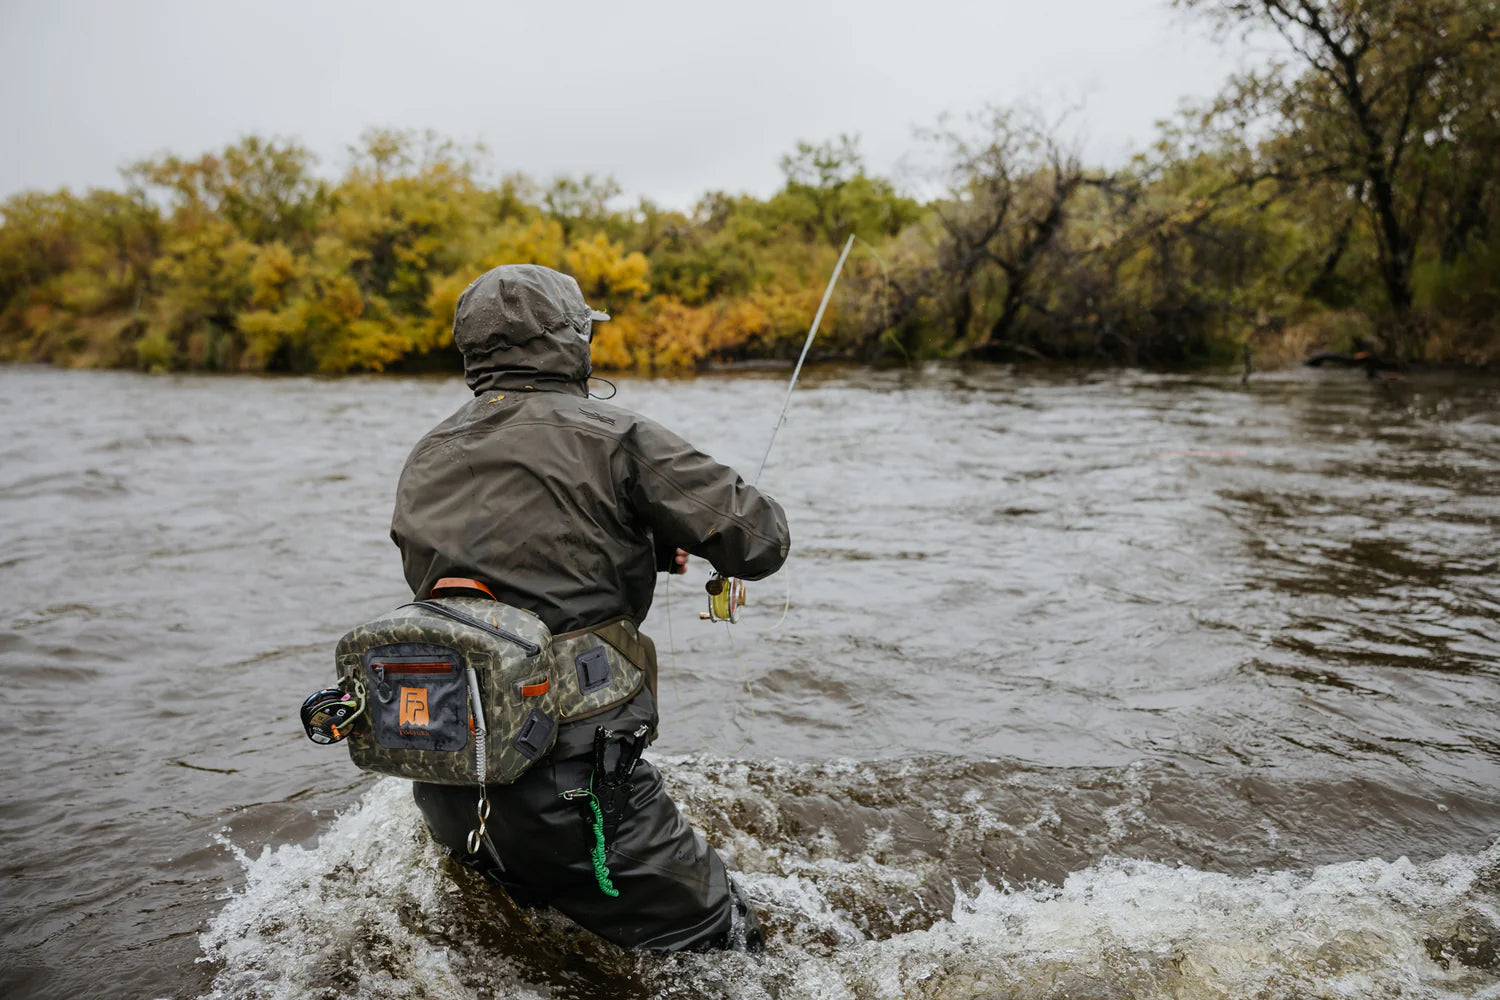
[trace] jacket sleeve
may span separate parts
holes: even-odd
[[[790,537],[785,515],[778,502],[744,481],[734,470],[719,463],[667,429],[642,417],[620,438],[623,457],[622,482],[629,506],[650,529],[661,546],[673,545],[708,560],[719,573],[753,580],[768,576],[782,566],[789,550]]]

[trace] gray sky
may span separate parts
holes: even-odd
[[[797,143],[857,132],[871,169],[890,173],[914,146],[913,129],[985,104],[1026,102],[1049,116],[1081,104],[1069,124],[1090,163],[1113,164],[1152,141],[1155,121],[1172,114],[1183,97],[1205,98],[1217,91],[1234,64],[1200,22],[1186,21],[1163,0],[782,2],[726,4],[681,0],[530,2],[217,2],[209,0],[0,0],[0,198],[27,188],[118,186],[118,167],[163,152],[196,157],[252,133],[297,139],[318,154],[324,174],[337,175],[346,163],[345,149],[368,126],[432,129],[452,140],[485,142],[497,172],[520,170],[543,180],[558,172],[613,174],[627,193],[683,208],[713,188],[767,195],[782,182],[777,161]]]

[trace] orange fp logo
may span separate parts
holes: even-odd
[[[399,716],[398,724],[400,728],[414,727],[426,728],[429,724],[428,692],[425,687],[404,687],[400,687]]]

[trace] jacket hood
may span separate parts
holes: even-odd
[[[518,388],[530,385],[553,389],[570,387],[586,395],[586,381],[591,371],[590,342],[595,313],[586,303],[575,278],[539,265],[503,265],[486,272],[469,285],[458,300],[453,325],[454,342],[463,355],[467,384],[477,393],[496,388]]]

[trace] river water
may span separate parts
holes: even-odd
[[[725,855],[766,920],[768,954],[653,957],[620,953],[552,915],[519,911],[433,850],[402,782],[358,773],[342,750],[308,743],[295,718],[303,696],[332,680],[332,644],[345,629],[407,598],[387,530],[396,472],[413,440],[465,398],[460,379],[203,378],[0,368],[0,716],[8,742],[0,812],[0,996],[217,998],[723,997],[834,998],[1500,997],[1500,571],[1500,382],[1429,375],[1391,383],[1313,372],[1230,378],[937,367],[893,372],[835,368],[805,374],[763,482],[786,506],[795,542],[786,571],[756,585],[739,626],[698,622],[705,566],[661,586],[646,628],[661,647],[663,727],[652,753],[679,804]],[[757,464],[786,383],[782,372],[621,382],[618,402],[659,419],[741,470]]]

